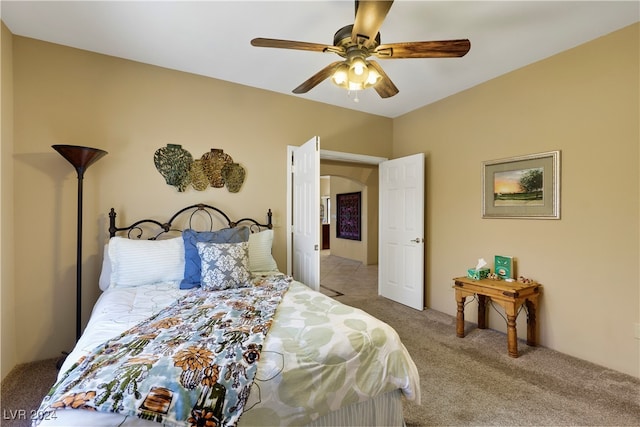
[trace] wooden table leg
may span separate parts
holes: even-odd
[[[517,346],[517,339],[516,320],[516,316],[507,315],[507,330],[508,350],[509,356],[516,358],[519,357]]]
[[[457,337],[463,338],[465,336],[464,323],[464,305],[466,297],[462,295],[459,291],[456,290],[457,312],[457,316],[456,331]]]
[[[484,295],[477,294],[478,300],[478,328],[481,329],[486,329],[487,327],[486,322],[487,316],[486,311],[486,307],[487,297]]]
[[[515,302],[514,304],[507,304],[505,308],[506,308],[507,321],[507,332],[508,350],[509,356],[516,358],[519,356],[517,346],[517,330],[516,328],[517,310]]]
[[[531,346],[537,346],[537,308],[538,304],[537,297],[535,297],[526,301],[527,315],[527,344]]]

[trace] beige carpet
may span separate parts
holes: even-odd
[[[421,383],[422,405],[418,406],[411,402],[405,402],[405,420],[408,426],[475,426],[482,425],[529,426],[640,426],[640,380],[618,372],[541,347],[530,347],[519,339],[518,346],[521,356],[515,360],[507,355],[505,334],[490,329],[478,330],[473,323],[466,323],[467,336],[461,339],[456,336],[455,317],[432,310],[418,311],[377,296],[377,266],[365,266],[355,261],[333,256],[322,251],[321,284],[345,295],[334,298],[343,303],[357,307],[387,322],[397,331],[418,367]]]
[[[430,310],[420,312],[377,296],[377,268],[323,253],[321,275],[324,292],[347,304],[360,308],[390,324],[399,334],[420,371],[422,406],[405,401],[405,422],[410,426],[640,426],[640,380],[542,347],[529,347],[522,341],[518,343],[521,356],[515,360],[506,353],[506,335],[492,330],[478,330],[471,322],[466,325],[467,336],[463,339],[456,338],[454,317]],[[23,415],[35,409],[54,381],[56,358],[19,366],[10,373],[2,384],[0,405],[2,409],[1,426],[21,427],[30,425]]]
[[[20,365],[13,369],[2,382],[0,390],[0,402],[2,417],[0,423],[1,427],[27,427],[31,425],[30,421],[31,417],[37,409],[40,402],[54,383],[58,372],[56,368],[57,358]]]

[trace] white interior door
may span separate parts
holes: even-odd
[[[292,185],[292,209],[293,215],[291,224],[292,236],[292,247],[293,263],[292,274],[293,278],[318,291],[320,287],[320,226],[319,222],[320,206],[320,137],[314,137],[301,146],[292,148],[292,163],[291,167]]]
[[[423,310],[424,306],[424,153],[386,161],[379,164],[380,205],[379,211],[379,295],[419,310]]]

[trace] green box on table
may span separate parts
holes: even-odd
[[[478,269],[474,268],[470,268],[467,272],[467,277],[468,277],[475,280],[479,280],[487,278],[490,272],[490,268],[482,268]]]

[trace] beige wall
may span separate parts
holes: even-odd
[[[392,120],[279,94],[14,36],[15,144],[15,208],[18,213],[15,221],[15,265],[16,307],[23,307],[15,315],[20,342],[8,342],[16,348],[18,362],[24,362],[55,356],[73,345],[75,333],[75,238],[77,178],[74,169],[51,148],[52,144],[88,145],[106,150],[110,153],[90,168],[84,176],[83,319],[88,318],[92,305],[99,293],[97,286],[102,246],[106,239],[107,213],[112,206],[116,208],[119,220],[125,222],[152,215],[168,215],[190,203],[207,202],[221,207],[233,217],[248,216],[265,218],[268,207],[273,211],[276,232],[274,254],[279,265],[286,265],[285,229],[287,145],[300,145],[314,135],[321,135],[323,148],[386,157],[391,154]],[[225,189],[189,190],[181,194],[166,184],[154,166],[153,153],[168,143],[180,144],[196,157],[214,147],[223,149],[247,169],[247,177],[240,193],[230,193]]]
[[[427,155],[426,285],[428,307],[453,315],[456,311],[451,278],[461,275],[481,257],[491,261],[496,253],[517,256],[519,273],[537,280],[544,285],[540,316],[541,345],[636,376],[640,375],[640,340],[634,338],[634,324],[640,322],[639,267],[639,147],[640,143],[639,78],[639,23],[630,27],[473,88],[394,120],[394,158],[423,150]],[[561,183],[562,220],[481,219],[481,161],[541,152],[562,150]],[[490,326],[505,331],[504,321],[491,312]],[[474,319],[473,303],[467,307],[467,318]],[[519,336],[526,335],[526,328],[519,327]]]
[[[1,106],[0,181],[0,281],[0,307],[1,315],[0,326],[2,339],[0,357],[1,361],[0,378],[4,378],[18,361],[16,349],[15,300],[14,265],[13,248],[14,237],[13,230],[13,183],[13,95],[12,44],[13,36],[3,22],[2,22],[0,26],[1,58],[0,76],[1,80],[0,92]]]

